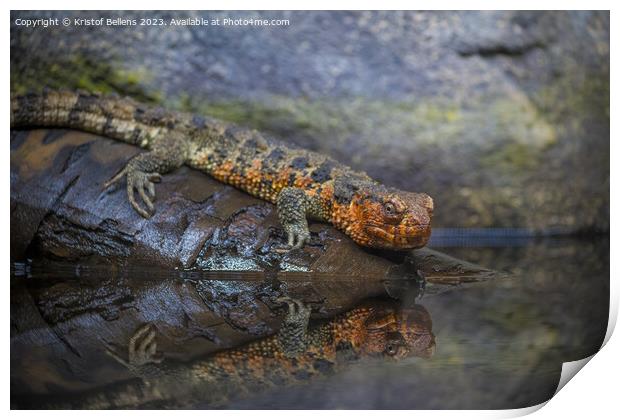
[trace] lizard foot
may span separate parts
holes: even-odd
[[[157,353],[156,331],[150,323],[138,329],[129,340],[128,352],[128,356],[127,360],[122,356],[119,353],[112,345],[105,343],[106,353],[123,365],[140,376],[143,376],[142,367],[149,364],[160,364],[163,360],[163,356]]]
[[[274,252],[281,253],[286,253],[297,249],[301,249],[310,239],[310,235],[309,231],[298,230],[293,227],[287,227],[286,229],[288,237],[288,241],[286,246],[277,248]]]
[[[310,310],[310,308],[300,300],[291,298],[287,296],[283,296],[274,298],[274,302],[288,305],[289,314],[297,314],[303,310]]]
[[[150,218],[155,211],[153,201],[155,198],[155,183],[161,182],[161,175],[156,172],[145,172],[134,167],[131,161],[124,169],[104,184],[103,188],[106,189],[119,181],[126,176],[127,180],[127,193],[129,202],[138,213],[145,218]],[[139,204],[135,197],[135,191],[137,191],[141,199],[148,209],[145,209]]]
[[[302,248],[310,239],[310,234],[308,230],[291,228],[292,229],[287,230],[288,240],[288,246],[289,250],[293,250]]]

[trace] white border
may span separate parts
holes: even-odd
[[[270,419],[283,417],[304,420],[314,420],[318,417],[330,417],[373,418],[378,415],[407,419],[414,418],[505,418],[523,415],[536,411],[533,417],[539,419],[560,418],[564,419],[601,418],[611,418],[618,414],[617,391],[618,361],[615,356],[620,354],[620,344],[617,338],[609,340],[617,319],[618,299],[617,279],[620,269],[617,243],[618,233],[612,223],[611,238],[611,306],[609,326],[604,350],[592,359],[579,375],[578,379],[571,381],[541,410],[535,411],[545,405],[519,410],[493,411],[391,411],[384,414],[371,411],[278,411],[274,412],[186,411],[181,415],[188,418],[218,417],[253,419],[265,416]],[[464,2],[450,1],[418,2],[386,0],[375,2],[360,0],[350,0],[337,2],[321,0],[292,2],[280,0],[266,0],[260,1],[238,0],[202,2],[198,1],[177,0],[173,2],[156,0],[149,1],[111,0],[105,2],[59,1],[52,3],[48,1],[10,1],[5,15],[5,41],[2,45],[5,65],[1,69],[4,75],[2,110],[4,134],[9,132],[8,112],[10,52],[8,34],[9,8],[20,10],[70,9],[85,10],[196,10],[208,8],[214,10],[310,10],[425,9],[421,6],[432,5],[434,10],[475,9],[501,9],[558,10],[562,9],[601,10],[611,10],[611,35],[612,69],[617,55],[618,39],[614,30],[618,20],[611,1],[577,1],[573,0],[555,1],[473,1]],[[2,349],[3,372],[2,395],[7,411],[10,406],[9,341],[10,294],[5,288],[5,318],[3,324],[3,335],[8,342]],[[1,224],[3,242],[1,256],[7,275],[5,283],[8,288],[9,247],[9,226],[10,214],[5,214],[5,222]],[[2,196],[5,212],[10,213],[9,194],[10,188],[8,173],[10,165],[8,144],[5,144],[5,153],[2,158],[5,170],[5,178],[2,184]],[[77,412],[55,412],[37,413],[21,411],[11,411],[11,416],[43,415],[47,418],[75,418],[83,414]],[[611,141],[611,180],[617,180],[618,147]],[[133,415],[133,412],[89,412],[88,416],[95,418],[111,415],[124,417]],[[611,193],[612,218],[616,209],[619,190],[617,182],[612,182]],[[163,411],[145,412],[152,420],[166,419],[170,413]],[[617,110],[611,107],[611,138],[619,138],[613,122],[618,115]],[[618,89],[611,83],[611,98],[618,98]]]

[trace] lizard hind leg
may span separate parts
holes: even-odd
[[[166,173],[178,168],[184,164],[188,157],[190,148],[188,139],[181,134],[174,134],[168,133],[165,137],[153,141],[153,147],[151,151],[139,154],[131,159],[124,169],[103,185],[105,189],[126,177],[128,199],[133,208],[144,218],[150,218],[155,211],[154,201],[155,197],[155,184],[161,181],[161,173]],[[135,194],[136,190],[146,209],[138,202]]]

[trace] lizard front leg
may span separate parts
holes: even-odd
[[[286,356],[292,358],[296,357],[303,353],[307,347],[307,331],[311,308],[300,301],[286,297],[282,297],[275,300],[280,303],[286,303],[288,306],[288,312],[278,333],[278,340],[283,351]]]
[[[279,220],[287,234],[288,244],[289,250],[300,249],[310,239],[310,235],[307,218],[315,213],[314,209],[317,204],[313,202],[314,198],[308,196],[306,192],[300,188],[286,187],[279,192],[276,203]]]
[[[155,142],[151,151],[139,154],[130,160],[124,169],[103,185],[105,189],[126,177],[128,199],[133,208],[142,216],[146,218],[151,217],[155,210],[153,202],[155,198],[155,188],[154,183],[161,182],[161,174],[169,172],[182,166],[188,158],[189,150],[189,145],[186,139],[179,135],[169,135]],[[147,208],[146,210],[136,201],[135,191],[137,191],[142,201]]]

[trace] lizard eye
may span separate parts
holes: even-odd
[[[388,203],[385,203],[384,208],[387,215],[392,216],[396,214],[396,209],[394,204],[390,202],[386,202]]]
[[[387,355],[392,356],[396,355],[397,351],[397,346],[393,344],[388,344],[386,347],[385,352]]]

